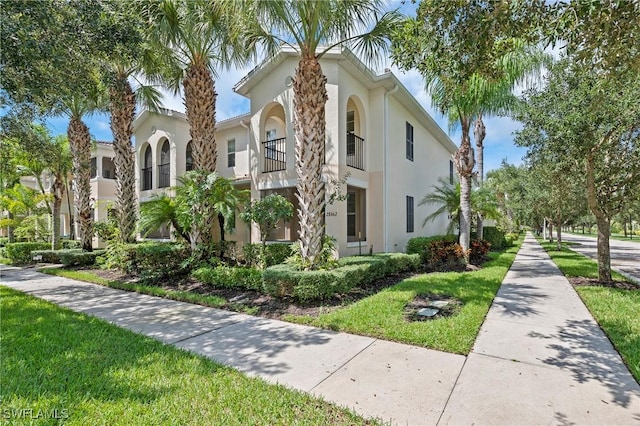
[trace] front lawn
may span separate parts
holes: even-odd
[[[478,332],[499,287],[513,261],[521,243],[521,239],[512,247],[501,253],[489,253],[491,260],[483,265],[482,269],[474,272],[455,272],[426,274],[405,280],[376,294],[350,305],[314,318],[306,316],[286,316],[287,320],[300,323],[436,349],[465,355],[469,353],[475,341]],[[417,295],[429,295],[453,297],[463,303],[455,315],[428,320],[411,322],[407,320],[404,313],[404,307]]]
[[[98,319],[71,311],[7,288],[0,287],[1,314],[0,333],[1,360],[0,366],[2,413],[3,422],[23,424],[57,424],[61,422],[71,425],[101,424],[118,425],[181,424],[266,424],[374,424],[350,412],[305,394],[248,377],[228,367],[136,334]]]
[[[576,290],[589,310],[611,341],[638,382],[640,381],[640,288],[630,283],[624,283],[625,278],[619,274],[613,272],[614,279],[618,286],[623,286],[630,289],[625,289],[596,285],[575,285]],[[565,275],[572,281],[572,277],[584,277],[594,280],[598,278],[597,263],[593,260],[563,247],[563,251],[557,251],[555,245],[550,243],[542,243],[544,248]]]

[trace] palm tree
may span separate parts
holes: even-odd
[[[92,252],[93,226],[93,210],[91,204],[91,187],[90,183],[91,173],[91,154],[92,142],[88,127],[83,121],[83,117],[105,107],[104,101],[98,88],[96,91],[87,97],[79,94],[73,94],[63,100],[66,108],[66,113],[70,119],[67,130],[67,135],[72,155],[73,163],[75,206],[77,210],[77,216],[80,227],[80,237],[83,250]]]
[[[423,205],[434,204],[439,206],[436,210],[424,219],[422,224],[423,228],[430,221],[438,219],[442,214],[447,213],[450,220],[446,232],[452,234],[457,225],[458,227],[461,217],[461,199],[460,195],[461,187],[460,182],[450,183],[448,179],[442,178],[438,179],[439,184],[433,186],[433,191],[425,196],[418,205]],[[470,198],[471,209],[472,213],[478,217],[484,217],[498,219],[499,213],[496,193],[485,187],[478,187],[471,191]],[[482,239],[481,235],[477,235],[476,239]]]
[[[213,78],[216,74],[216,67],[227,67],[233,64],[240,64],[248,58],[248,51],[237,45],[236,29],[240,19],[232,13],[235,3],[203,0],[167,0],[153,3],[147,11],[151,34],[155,48],[159,50],[166,60],[163,81],[175,93],[179,93],[182,86],[185,107],[193,148],[193,162],[194,170],[203,170],[209,173],[215,172],[217,163],[217,146],[215,138],[216,122],[216,98],[215,83]],[[214,218],[210,217],[203,224],[204,228],[199,231],[200,239],[205,245],[211,243]]]
[[[316,1],[312,0],[280,0],[268,1],[252,0],[243,2],[245,10],[241,15],[248,17],[249,37],[250,42],[263,46],[268,54],[274,54],[281,44],[289,45],[299,53],[300,58],[293,81],[293,94],[296,168],[297,176],[297,196],[299,203],[298,215],[300,223],[299,239],[302,258],[313,268],[320,259],[324,231],[323,214],[325,203],[325,188],[321,176],[325,139],[325,105],[327,100],[326,81],[319,59],[334,46],[348,45],[359,51],[366,61],[375,59],[378,53],[387,52],[387,37],[400,18],[397,12],[382,13],[383,3],[376,0],[345,1],[337,0]]]
[[[68,139],[63,136],[58,136],[53,140],[50,152],[50,164],[48,168],[52,178],[50,192],[53,198],[52,213],[52,224],[53,228],[52,237],[52,249],[56,250],[61,248],[60,230],[60,213],[63,200],[66,190],[66,183],[72,168],[72,157]]]
[[[178,200],[165,194],[156,195],[149,201],[141,204],[140,209],[140,216],[139,229],[143,236],[145,236],[167,223],[171,224],[177,235],[189,243],[191,243],[189,235],[183,228],[178,216]]]

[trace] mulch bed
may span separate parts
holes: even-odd
[[[640,286],[634,283],[627,281],[622,281],[602,282],[595,278],[577,277],[568,277],[569,282],[575,287],[578,286],[594,286],[607,287],[625,290],[640,290]]]
[[[216,289],[187,277],[174,278],[170,281],[165,281],[153,284],[166,290],[187,291],[207,296],[220,296],[229,302],[223,308],[233,311],[244,312],[249,310],[252,314],[274,319],[281,319],[286,315],[293,315],[317,317],[321,314],[325,314],[345,305],[367,297],[417,274],[413,273],[404,273],[377,280],[362,288],[356,288],[348,293],[339,295],[331,299],[318,302],[301,303],[291,299],[282,299],[254,291],[241,289]],[[130,283],[138,282],[137,278],[112,270],[93,269],[89,271],[106,279]]]

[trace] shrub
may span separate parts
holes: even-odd
[[[136,275],[145,280],[155,280],[179,275],[186,273],[184,265],[189,257],[189,252],[187,248],[181,245],[173,243],[155,242],[146,242],[138,244],[132,244],[125,246],[125,252],[123,266],[124,271],[130,274]]]
[[[242,250],[244,261],[249,266],[253,266],[257,265],[260,261],[260,256],[262,245],[255,243],[246,243],[242,246]]]
[[[427,259],[427,267],[435,271],[441,271],[464,270],[466,265],[465,262],[464,251],[460,245],[454,242],[448,241],[432,241],[429,245]]]
[[[61,241],[62,245],[62,249],[78,249],[82,248],[81,241],[77,240],[63,240]]]
[[[9,238],[7,237],[0,237],[0,248],[5,247],[9,242]]]
[[[284,263],[292,254],[292,244],[288,243],[275,243],[266,245],[265,250],[263,254],[263,262],[266,267]]]
[[[105,250],[95,250],[91,252],[78,251],[72,250],[63,250],[59,255],[61,263],[65,266],[90,266],[95,264],[97,257],[104,254]]]
[[[237,259],[237,254],[236,241],[228,241],[219,241],[211,243],[211,246],[209,252],[221,258],[227,258],[235,262]]]
[[[421,258],[423,264],[427,264],[429,255],[429,245],[434,241],[442,241],[457,242],[458,238],[457,235],[448,234],[446,235],[439,235],[428,237],[416,237],[412,238],[407,242],[406,253],[409,254],[419,254]]]
[[[356,256],[343,258],[338,261],[339,266],[335,269],[325,270],[298,270],[296,265],[292,264],[275,265],[266,269],[263,274],[264,291],[269,294],[280,297],[293,297],[302,301],[330,298],[336,294],[345,293],[355,287],[362,286],[382,277],[418,268],[420,264],[420,258],[418,254],[409,255],[401,253],[392,253],[367,256]]]
[[[41,256],[40,262],[47,263],[60,264],[62,263],[60,255],[69,252],[77,253],[81,253],[83,249],[70,249],[68,250],[42,250],[32,251],[31,254],[32,258],[37,256]]]
[[[489,242],[492,250],[500,250],[507,247],[508,245],[507,241],[506,241],[504,232],[495,227],[483,227],[483,239]]]
[[[490,243],[485,240],[473,240],[470,242],[469,255],[469,263],[475,265],[479,265],[487,260],[487,254],[490,248]]]
[[[21,242],[19,243],[9,243],[5,245],[8,258],[15,264],[28,264],[33,262],[31,251],[46,250],[50,249],[51,245],[50,243],[42,242]]]
[[[193,272],[192,276],[199,281],[217,288],[242,288],[259,291],[262,290],[262,271],[251,267],[233,267],[220,265],[215,267],[201,267]]]

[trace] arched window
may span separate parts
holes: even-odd
[[[170,187],[170,145],[168,140],[165,140],[162,146],[160,156],[160,163],[158,166],[158,173],[159,179],[158,186],[159,188]]]
[[[184,170],[189,171],[193,170],[193,154],[192,141],[187,142],[186,151],[186,166]]]
[[[144,161],[142,171],[142,190],[148,190],[152,189],[152,152],[151,147],[147,144],[144,155]]]

